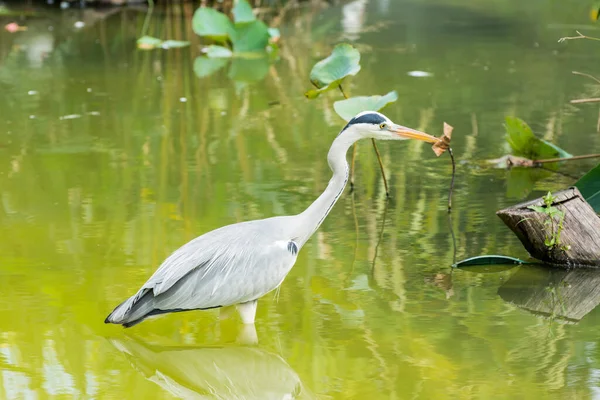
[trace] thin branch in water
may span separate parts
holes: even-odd
[[[600,84],[600,80],[597,78],[589,74],[583,73],[576,71],[572,71],[573,74],[582,76],[587,77],[595,81]]]
[[[588,98],[584,99],[579,99],[571,100],[570,103],[573,104],[587,103],[600,102],[600,98]]]
[[[568,40],[585,39],[600,41],[600,38],[598,38],[587,36],[582,34],[578,31],[576,29],[576,34],[577,32],[578,36],[570,37],[564,37],[559,39],[558,42],[560,43],[564,42]]]
[[[448,197],[448,213],[450,213],[452,208],[452,197],[455,179],[455,173],[456,169],[455,165],[455,161],[452,149],[449,146],[448,150],[448,154],[449,154],[451,158],[452,168],[452,174],[450,187]]]
[[[540,164],[556,162],[571,161],[575,161],[585,159],[596,158],[600,157],[600,154],[590,154],[586,155],[582,155],[563,158],[544,159],[540,160],[532,160],[533,166],[537,166]]]

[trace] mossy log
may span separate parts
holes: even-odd
[[[498,295],[504,300],[534,314],[549,318],[559,318],[567,322],[576,322],[580,320],[600,304],[600,269],[580,268],[570,270],[529,266],[523,266],[504,283],[498,290]]]
[[[497,214],[510,229],[515,233],[532,257],[547,263],[559,266],[600,266],[600,218],[582,196],[577,188],[573,187],[566,190],[554,193],[555,199],[553,206],[564,212],[565,216],[558,246],[548,246],[545,239],[552,235],[552,226],[546,223],[550,217],[546,214],[532,210],[530,206],[544,206],[544,202],[541,198],[523,203],[498,211]]]

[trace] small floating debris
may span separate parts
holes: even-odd
[[[38,93],[38,92],[34,90],[29,90],[27,94],[31,96],[32,95],[37,95]]]
[[[77,21],[74,23],[74,27],[77,29],[80,29],[84,27],[85,27],[85,23],[82,21]]]
[[[21,26],[16,23],[17,22],[13,22],[6,25],[4,26],[5,30],[11,33],[14,33],[20,31],[26,31],[28,28],[25,26]]]
[[[182,97],[178,100],[183,103],[184,103],[188,101],[186,97]]]
[[[79,114],[69,114],[71,115],[67,115],[59,117],[59,120],[67,120],[80,118],[83,117]]]
[[[429,77],[433,76],[433,74],[425,71],[414,70],[416,71],[410,71],[407,73],[409,76],[416,77]]]

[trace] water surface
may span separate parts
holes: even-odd
[[[454,260],[482,254],[504,254],[527,259],[525,249],[495,215],[497,209],[571,185],[594,161],[569,165],[562,174],[484,169],[480,161],[508,154],[502,124],[505,115],[521,116],[541,136],[577,155],[600,150],[597,105],[570,106],[569,99],[598,96],[596,85],[571,71],[595,73],[599,59],[595,42],[556,42],[580,28],[592,35],[599,29],[589,21],[587,6],[571,0],[548,6],[546,2],[454,1],[447,2],[360,0],[343,5],[292,12],[281,28],[283,40],[279,59],[256,84],[233,81],[229,65],[209,77],[197,78],[193,65],[203,43],[190,30],[191,5],[177,5],[154,13],[149,34],[193,41],[190,49],[144,52],[134,48],[145,13],[134,9],[46,11],[25,21],[28,32],[0,33],[0,398],[287,398],[392,399],[427,398],[597,398],[600,375],[596,272],[568,273],[531,267],[506,268],[499,271],[451,270]],[[311,102],[304,98],[311,66],[344,39],[362,51],[362,71],[344,88],[353,96],[399,91],[400,99],[384,111],[392,120],[439,136],[443,120],[455,126],[453,147],[459,163],[452,215],[445,212],[450,166],[447,156],[437,159],[427,145],[419,143],[379,143],[392,193],[388,202],[370,143],[359,143],[354,194],[345,193],[314,237],[306,245],[277,297],[271,293],[259,302],[256,326],[259,346],[240,346],[241,326],[237,318],[220,322],[216,311],[182,313],[151,320],[128,330],[102,323],[114,306],[136,291],[170,252],[199,234],[229,223],[302,211],[326,186],[330,173],[325,157],[330,143],[344,124],[332,110],[335,92]],[[430,77],[411,77],[410,71],[426,71]]]

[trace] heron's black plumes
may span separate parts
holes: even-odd
[[[355,117],[349,121],[345,127],[343,128],[341,132],[345,131],[349,127],[356,124],[369,124],[378,125],[382,123],[386,122],[386,119],[380,114],[376,112],[364,112]]]

